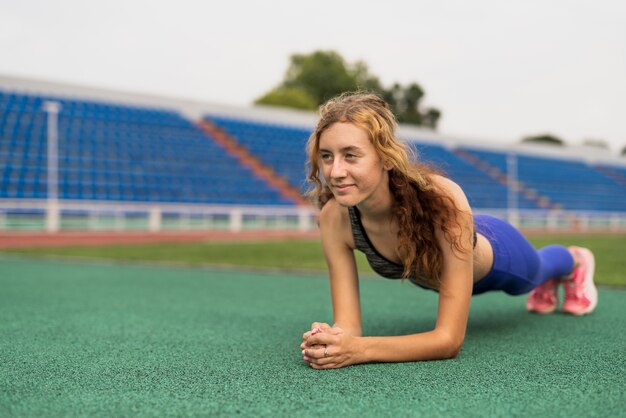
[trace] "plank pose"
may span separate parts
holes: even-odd
[[[409,149],[395,137],[396,121],[387,104],[375,94],[343,94],[320,107],[320,120],[308,143],[310,193],[321,209],[319,220],[323,248],[329,271],[335,325],[316,322],[303,336],[301,347],[304,360],[317,369],[337,368],[365,362],[398,362],[453,358],[459,354],[465,336],[471,296],[489,291],[503,291],[512,295],[528,294],[527,309],[532,312],[549,313],[556,311],[559,283],[566,289],[563,311],[576,315],[592,313],[597,303],[597,291],[593,282],[594,258],[589,249],[551,245],[536,251],[519,231],[505,221],[486,215],[473,215],[464,192],[458,185],[424,162],[411,162]],[[432,331],[401,336],[363,337],[358,279],[354,255],[355,249],[363,252],[374,271],[388,279],[406,278],[416,285],[439,292],[439,303],[436,325]]]

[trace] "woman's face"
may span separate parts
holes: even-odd
[[[343,206],[355,206],[378,196],[382,193],[388,193],[388,176],[382,162],[370,140],[366,131],[359,127],[350,123],[335,122],[320,135],[318,160],[326,183],[330,188],[337,202]]]

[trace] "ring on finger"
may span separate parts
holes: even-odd
[[[324,350],[324,356],[325,358],[328,357],[328,352],[326,347]]]

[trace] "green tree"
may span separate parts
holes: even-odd
[[[424,90],[415,82],[403,86],[397,83],[386,89],[382,86],[378,77],[370,73],[369,69],[366,63],[361,60],[349,65],[336,51],[316,51],[310,54],[293,54],[290,58],[290,64],[281,84],[260,98],[255,100],[255,104],[262,104],[291,107],[306,109],[315,108],[327,100],[344,92],[355,91],[369,91],[379,94],[389,103],[399,122],[413,124],[435,129],[442,113],[436,108],[421,109],[421,102],[425,94]],[[302,97],[306,96],[314,101],[315,105],[310,108],[310,102]]]
[[[367,90],[379,91],[381,88],[378,79],[370,74],[366,64],[360,60],[352,65],[347,64],[339,54],[333,51],[316,51],[310,54],[295,54],[290,57],[291,62],[282,83],[282,87],[299,88],[305,91],[320,104],[333,97],[346,91]]]
[[[626,147],[625,145],[621,152],[622,157],[623,156],[626,156]]]
[[[318,106],[316,101],[308,92],[301,88],[297,87],[278,87],[265,94],[265,95],[255,101],[255,103],[277,106],[283,106],[300,109],[313,110]]]
[[[400,122],[418,125],[423,125],[423,118],[424,116],[419,109],[420,103],[424,95],[424,91],[416,82],[404,87],[396,82],[390,89],[384,91],[383,95],[385,99],[393,108]]]
[[[441,116],[441,112],[435,108],[427,108],[423,117],[422,122],[423,126],[430,128],[435,130],[438,122]]]
[[[523,138],[521,142],[526,143],[538,143],[552,145],[560,146],[564,146],[565,144],[563,140],[557,137],[550,134],[542,134],[540,135],[530,136]]]

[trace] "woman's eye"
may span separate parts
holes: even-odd
[[[346,154],[346,159],[351,159],[356,158],[356,155],[352,154]]]
[[[328,161],[332,160],[332,155],[328,154],[323,154],[322,153],[321,158],[324,161]]]

